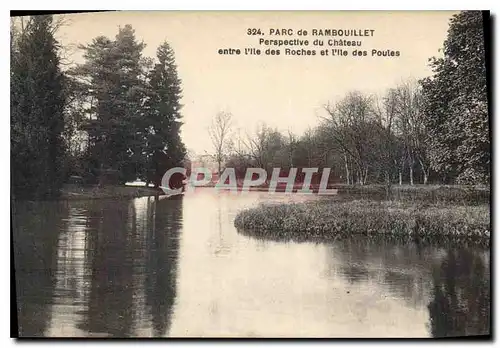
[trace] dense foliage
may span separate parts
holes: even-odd
[[[433,169],[462,183],[488,183],[490,176],[490,147],[489,126],[483,22],[482,13],[478,11],[464,11],[452,18],[447,38],[444,44],[444,57],[430,60],[435,75],[422,81],[423,91],[425,102],[423,107],[425,124],[428,131],[429,155]]]
[[[86,172],[97,177],[99,172],[112,170],[119,171],[119,182],[141,179],[159,186],[164,172],[170,167],[181,166],[185,155],[185,148],[180,138],[181,116],[180,112],[181,82],[177,75],[174,53],[171,47],[165,42],[157,49],[157,62],[142,56],[142,51],[146,44],[136,42],[134,31],[130,25],[120,28],[114,41],[104,37],[95,38],[91,44],[83,46],[85,62],[72,69],[69,73],[85,92],[80,97],[85,98],[87,107],[81,110],[88,115],[81,127],[88,133],[88,143],[82,158]]]
[[[64,180],[65,146],[62,135],[64,127],[64,109],[66,98],[64,85],[65,79],[59,66],[58,43],[54,37],[55,25],[52,20],[51,16],[36,16],[11,33],[11,174],[12,180],[11,191],[14,197],[27,196],[38,198],[56,196],[61,185]]]
[[[159,186],[164,172],[171,167],[182,166],[186,152],[180,137],[181,117],[181,82],[178,77],[173,49],[165,42],[158,48],[156,60],[141,55],[146,44],[137,41],[133,28],[129,25],[121,27],[113,40],[103,36],[93,39],[91,43],[79,47],[83,52],[84,62],[62,71],[59,45],[53,36],[59,25],[49,15],[18,19],[11,27],[11,127],[12,192],[17,197],[45,198],[58,195],[62,184],[72,176],[82,177],[85,182],[94,184],[119,183],[141,179]]]

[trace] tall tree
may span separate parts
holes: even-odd
[[[371,145],[373,127],[373,123],[376,119],[374,111],[374,105],[372,96],[365,95],[357,91],[354,91],[349,93],[341,100],[334,105],[329,105],[324,108],[330,116],[327,120],[331,136],[334,141],[336,147],[342,151],[345,160],[346,176],[351,176],[350,182],[354,183],[353,176],[355,172],[358,183],[362,185],[367,182],[369,172],[372,143]],[[354,166],[354,170],[347,170],[349,166]]]
[[[403,145],[405,161],[409,170],[409,177],[410,185],[414,185],[414,171],[417,161],[420,166],[423,176],[424,184],[426,184],[429,176],[429,169],[427,157],[427,148],[425,139],[427,132],[425,127],[424,116],[422,111],[423,107],[421,89],[419,85],[413,80],[407,80],[398,85],[393,91],[394,95],[395,127]]]
[[[447,180],[455,180],[462,183],[489,183],[490,173],[490,145],[485,56],[482,13],[478,11],[464,11],[452,17],[447,37],[444,43],[444,58],[431,58],[430,63],[434,73],[432,77],[422,80],[424,103],[425,122],[429,133],[428,142],[430,146],[429,154],[432,168],[441,173],[448,176]]]
[[[111,52],[116,71],[115,79],[113,83],[113,98],[116,115],[114,144],[116,168],[120,170],[122,181],[137,179],[142,171],[144,164],[144,135],[143,127],[145,119],[145,114],[143,107],[146,97],[146,86],[143,76],[144,71],[143,66],[146,62],[141,54],[146,44],[136,41],[135,32],[131,25],[125,25],[116,35],[114,48]]]
[[[146,116],[145,125],[147,144],[145,153],[147,157],[149,170],[146,176],[146,181],[153,181],[154,185],[158,187],[165,172],[172,167],[182,166],[186,155],[186,149],[180,136],[180,130],[182,125],[181,104],[182,92],[181,81],[178,75],[174,52],[169,43],[165,42],[157,48],[157,61],[149,76],[148,97],[145,103]],[[176,186],[180,183],[172,183]]]
[[[220,175],[222,168],[223,163],[227,158],[230,146],[230,141],[231,123],[232,115],[227,112],[220,112],[215,115],[209,128],[209,135],[212,142],[213,147],[214,151],[214,158],[217,163],[218,167],[218,174]]]
[[[88,115],[86,121],[82,126],[82,130],[86,131],[88,135],[88,144],[86,158],[86,169],[89,174],[97,178],[103,168],[111,166],[110,160],[112,149],[111,145],[112,139],[110,132],[112,126],[113,118],[112,101],[108,94],[110,94],[112,77],[115,71],[112,59],[110,53],[113,47],[113,42],[107,37],[101,36],[94,39],[91,44],[79,46],[84,52],[85,63],[77,66],[68,73],[78,80],[81,84],[88,101],[86,110],[84,112]]]
[[[88,159],[90,170],[101,179],[103,173],[110,169],[118,171],[121,182],[136,179],[142,169],[143,161],[144,137],[142,129],[144,116],[143,107],[146,90],[142,77],[144,61],[142,57],[142,51],[145,45],[136,41],[134,30],[129,24],[120,29],[114,41],[104,36],[97,37],[88,45],[79,46],[84,52],[85,63],[79,65],[69,72],[86,90],[87,106],[86,112],[88,116],[84,128],[89,136]]]
[[[52,16],[48,15],[33,16],[18,32],[12,32],[11,55],[11,135],[12,193],[18,197],[27,196],[40,198],[57,195],[64,179],[64,165],[65,146],[62,135],[64,128],[64,118],[63,113],[65,105],[64,78],[60,68],[60,59],[58,53],[59,45],[53,34],[56,29]]]
[[[277,129],[274,129],[263,123],[256,128],[254,135],[246,134],[245,138],[239,140],[242,145],[243,153],[240,153],[258,167],[266,170],[271,174],[273,167],[289,166],[289,155],[285,138]]]
[[[396,117],[396,94],[394,89],[389,89],[383,99],[382,103],[376,103],[375,110],[377,117],[377,121],[373,123],[374,127],[375,145],[372,150],[376,155],[375,167],[377,167],[379,173],[383,175],[386,191],[386,198],[390,199],[392,195],[392,185],[394,173],[398,171],[400,184],[402,183],[402,171],[400,163],[402,157],[398,150],[398,140],[393,131]]]

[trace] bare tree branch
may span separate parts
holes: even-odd
[[[227,112],[218,112],[215,116],[208,130],[212,143],[215,152],[213,156],[218,165],[218,174],[220,174],[223,161],[227,158],[228,151],[231,146],[229,137],[231,132],[232,120],[232,115]]]

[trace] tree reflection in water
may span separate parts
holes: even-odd
[[[434,337],[443,337],[473,335],[488,335],[490,331],[490,281],[489,252],[479,247],[453,247],[446,245],[428,245],[422,248],[413,243],[395,244],[360,239],[337,241],[331,248],[331,253],[340,258],[341,262],[330,267],[352,284],[361,284],[370,280],[383,285],[389,293],[404,300],[408,304],[416,308],[420,307],[427,308],[429,312],[429,333]]]
[[[340,262],[332,267],[345,279],[351,284],[375,282],[383,287],[389,296],[404,300],[407,305],[417,308],[428,305],[427,294],[431,284],[429,266],[439,258],[439,248],[431,248],[421,249],[413,243],[398,243],[388,240],[372,240],[368,238],[355,238],[344,240],[340,240],[331,246],[332,260],[338,257]]]
[[[448,337],[470,335],[490,335],[490,274],[489,263],[486,257],[482,258],[480,254],[464,249],[448,251],[447,255],[440,265],[433,270],[433,298],[428,306],[430,317],[430,330],[433,337]]]
[[[91,288],[89,302],[79,326],[81,330],[90,334],[105,334],[112,337],[163,336],[167,335],[176,291],[177,264],[179,244],[179,235],[182,224],[182,199],[170,199],[162,200],[151,198],[140,198],[131,203],[120,201],[96,204],[93,214],[100,218],[89,219],[96,224],[89,229],[94,238],[90,251],[93,255]]]
[[[36,337],[44,335],[50,320],[50,300],[53,296],[55,279],[54,274],[56,260],[57,242],[60,230],[64,228],[64,224],[60,221],[60,217],[67,215],[67,205],[48,202],[41,204],[29,202],[13,202],[12,209],[12,231],[14,255],[14,267],[16,287],[16,301],[18,320],[18,333],[20,337]]]
[[[129,337],[131,332],[133,317],[131,302],[133,298],[133,260],[132,253],[133,243],[128,232],[127,223],[129,216],[127,201],[96,201],[88,204],[88,234],[89,242],[87,251],[90,255],[91,277],[90,293],[86,308],[83,313],[79,328],[89,334],[106,334],[112,337]]]
[[[176,288],[179,248],[179,236],[182,225],[182,197],[173,197],[169,199],[156,200],[154,214],[152,218],[154,221],[154,227],[151,231],[151,245],[149,249],[149,256],[147,276],[146,297],[146,302],[151,312],[152,320],[153,337],[159,337],[168,335],[176,292]]]

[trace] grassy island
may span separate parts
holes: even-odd
[[[490,210],[488,204],[477,204],[473,205],[461,204],[454,205],[438,203],[401,201],[379,201],[360,199],[349,200],[337,199],[329,199],[304,203],[269,205],[262,205],[242,211],[235,217],[235,226],[247,234],[276,239],[287,239],[299,241],[312,240],[325,240],[362,235],[377,238],[387,238],[405,241],[411,240],[424,243],[441,242],[454,242],[480,244],[488,246],[490,238]]]

